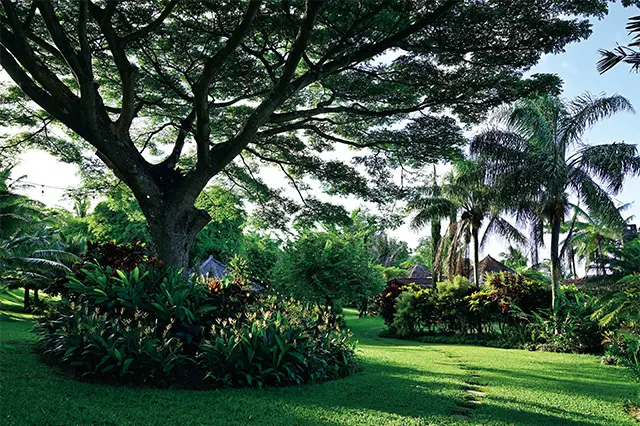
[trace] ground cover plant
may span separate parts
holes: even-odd
[[[624,368],[602,365],[594,356],[521,351],[453,345],[427,345],[410,341],[381,338],[376,335],[384,326],[380,318],[357,318],[357,311],[347,310],[346,320],[359,342],[362,372],[343,379],[312,386],[256,389],[227,389],[203,391],[116,386],[78,381],[59,374],[41,362],[32,350],[36,337],[30,332],[34,316],[20,314],[22,294],[17,290],[2,293],[2,319],[0,323],[0,374],[2,423],[8,425],[73,424],[131,425],[136,424],[235,425],[258,424],[285,425],[422,425],[427,424],[450,425],[541,425],[632,425],[636,423],[625,411],[625,403],[637,403],[640,386],[629,378]],[[469,387],[486,393],[474,409],[462,407],[469,404]]]

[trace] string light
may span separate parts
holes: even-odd
[[[82,190],[78,188],[70,187],[62,187],[33,182],[27,181],[20,181],[21,185],[22,184],[38,187],[38,185],[41,189],[41,194],[44,195],[45,193],[45,188],[49,189],[53,189],[63,191],[67,191],[69,192],[63,196],[67,198],[72,198],[72,194],[68,193],[72,191],[79,195],[89,196],[93,199],[96,199],[95,194],[91,193],[91,191],[86,190]]]

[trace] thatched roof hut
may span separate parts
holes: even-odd
[[[389,281],[388,280],[388,284],[395,284],[399,286],[411,284],[415,284],[423,288],[429,288],[433,287],[432,273],[424,264],[416,263],[408,270],[406,278],[395,278]]]
[[[204,276],[211,278],[215,278],[220,279],[227,273],[227,266],[218,261],[211,256],[210,256],[198,265],[197,270],[198,274]]]
[[[502,263],[498,261],[489,255],[488,255],[479,262],[479,278],[481,285],[484,281],[487,273],[500,273],[504,272],[515,273],[516,271],[508,267]],[[470,283],[474,284],[473,270],[472,272],[471,270],[469,279]]]

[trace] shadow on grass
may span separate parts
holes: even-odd
[[[588,376],[556,371],[552,368],[545,369],[545,374],[536,374],[521,370],[516,371],[478,366],[474,366],[486,380],[491,381],[492,375],[505,382],[511,382],[523,388],[528,388],[539,391],[544,390],[551,393],[572,394],[598,400],[614,402],[620,402],[625,395],[636,397],[640,388],[638,384],[628,381],[615,370],[603,367],[593,374]]]
[[[278,425],[439,424],[478,424],[495,423],[526,425],[606,425],[606,419],[577,411],[580,407],[565,409],[536,403],[530,404],[507,396],[487,397],[469,419],[457,419],[453,417],[463,396],[462,381],[468,372],[456,369],[453,363],[449,364],[445,353],[428,345],[401,340],[384,339],[385,344],[369,337],[363,327],[357,327],[356,338],[362,339],[362,346],[385,346],[385,350],[375,347],[377,360],[365,353],[362,372],[346,378],[318,385],[264,389],[229,389],[210,391],[166,390],[113,386],[96,383],[81,382],[56,374],[54,369],[39,362],[24,331],[17,332],[25,323],[10,322],[21,342],[0,357],[0,375],[3,383],[10,383],[3,392],[3,417],[11,424],[42,424],[155,424]],[[518,386],[530,387],[543,394],[547,390],[558,392],[575,392],[577,387],[591,384],[572,380],[573,386],[562,382],[570,380],[545,377],[525,372],[473,366],[485,379],[517,382]],[[438,368],[414,368],[409,365],[415,357],[429,357],[431,352],[433,364],[449,365],[450,369],[440,372]],[[602,397],[596,388],[581,392],[590,396]],[[374,321],[366,321],[372,328],[378,326]],[[7,340],[3,331],[1,338],[4,344]]]

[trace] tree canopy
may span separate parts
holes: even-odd
[[[68,2],[4,0],[0,14],[0,64],[15,83],[2,93],[2,116],[25,132],[6,141],[2,155],[29,146],[43,147],[66,161],[82,162],[85,168],[97,167],[86,156],[90,149],[132,190],[144,214],[160,256],[172,264],[185,265],[194,236],[211,218],[193,204],[212,176],[222,175],[250,193],[265,215],[280,221],[296,211],[315,217],[340,214],[341,210],[313,197],[296,204],[266,184],[257,171],[264,163],[273,164],[300,193],[306,176],[321,181],[325,191],[334,195],[356,194],[369,201],[386,201],[401,190],[394,183],[389,168],[420,166],[455,154],[464,142],[456,120],[442,112],[451,113],[465,123],[479,122],[490,108],[533,93],[559,91],[558,77],[544,75],[522,76],[545,53],[559,52],[569,43],[586,38],[591,32],[587,17],[602,17],[607,11],[606,0],[443,0],[431,2],[354,0],[302,1],[90,1]],[[321,155],[338,144],[363,151],[353,164]]]

